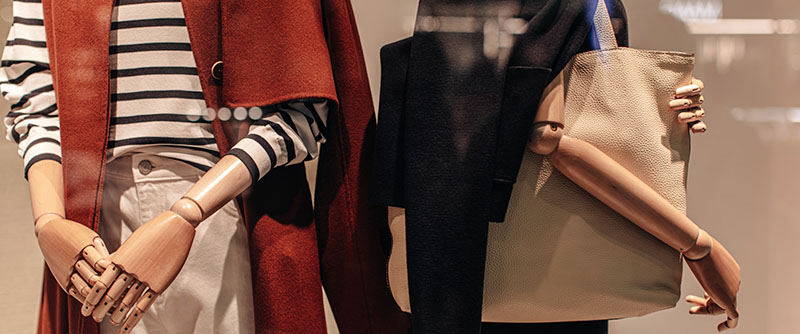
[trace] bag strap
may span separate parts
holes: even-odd
[[[601,50],[602,49],[610,49],[618,47],[612,23],[611,22],[611,17],[604,0],[598,0],[596,9],[594,13],[593,21]]]

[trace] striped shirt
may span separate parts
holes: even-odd
[[[318,144],[325,141],[323,134],[328,105],[325,99],[297,100],[259,108],[212,111],[206,107],[192,51],[180,0],[116,0],[112,14],[109,54],[110,60],[110,127],[108,147],[108,161],[128,153],[148,153],[179,160],[206,171],[219,160],[219,151],[213,135],[211,120],[215,117],[253,120],[249,133],[229,151],[245,163],[254,179],[258,179],[274,167],[300,163],[318,155]],[[11,104],[11,110],[5,118],[8,139],[17,143],[27,171],[32,164],[43,159],[61,160],[58,113],[48,56],[41,0],[13,0],[14,19],[2,59],[0,70],[0,92]]]

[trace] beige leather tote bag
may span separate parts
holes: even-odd
[[[512,196],[505,223],[490,224],[483,305],[483,320],[489,322],[552,322],[612,319],[639,316],[675,306],[679,297],[682,265],[680,254],[612,210],[580,188],[552,167],[544,156],[527,151]],[[677,113],[668,109],[675,88],[690,84],[694,61],[691,54],[618,48],[605,4],[600,0],[594,19],[602,49],[576,55],[563,71],[565,102],[565,134],[591,143],[625,167],[685,213],[686,199],[685,184],[690,145],[687,125],[677,123]],[[405,255],[405,221],[401,210],[390,210],[390,225],[395,243],[389,265],[389,283],[395,299],[404,311],[410,312]]]

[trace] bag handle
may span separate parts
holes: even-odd
[[[598,0],[597,3],[593,18],[593,22],[598,39],[601,50],[617,48],[618,46],[611,20],[611,16],[608,10],[604,0]]]

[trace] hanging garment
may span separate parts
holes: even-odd
[[[383,77],[377,147],[373,199],[382,204],[406,208],[409,289],[413,328],[416,333],[476,333],[480,330],[484,269],[489,221],[503,220],[543,89],[577,52],[598,48],[595,40],[588,37],[594,5],[581,0],[559,1],[465,1],[421,0],[414,37],[385,46],[382,50]],[[612,8],[620,45],[627,44],[627,31],[622,3],[614,0]],[[513,41],[506,44],[492,41]]]
[[[490,225],[482,315],[483,322],[523,323],[601,320],[640,316],[674,306],[680,296],[681,261],[679,253],[623,217],[555,170],[547,158],[527,150],[514,188],[505,223]],[[600,1],[594,19],[601,50],[580,53],[569,62],[558,79],[546,91],[562,91],[553,95],[565,100],[564,134],[591,143],[630,171],[674,206],[686,212],[686,173],[689,154],[689,133],[687,125],[679,123],[669,105],[674,89],[691,83],[694,58],[692,54],[618,48],[604,3]],[[389,279],[395,298],[405,311],[410,311],[408,300],[404,244],[396,242],[389,265]],[[404,237],[402,216],[397,216],[391,224],[394,241]]]

